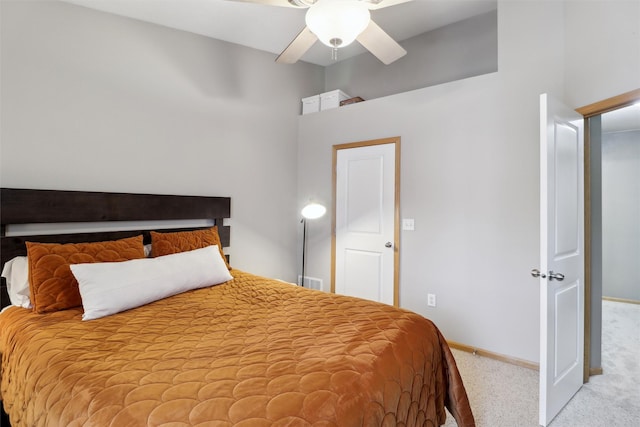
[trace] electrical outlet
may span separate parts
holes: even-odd
[[[431,307],[436,307],[436,295],[434,294],[428,294],[427,297],[427,305]]]

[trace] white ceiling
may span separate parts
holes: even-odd
[[[275,58],[303,28],[306,9],[272,6],[228,0],[62,0],[70,3],[198,34],[238,44],[273,53]],[[399,42],[433,29],[496,9],[498,0],[415,0],[371,12],[372,19],[390,35]],[[303,61],[325,66],[333,63],[330,49],[319,42],[314,45],[303,57]],[[356,42],[339,50],[339,60],[368,52]]]

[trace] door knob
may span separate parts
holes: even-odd
[[[551,270],[548,275],[550,281],[551,280],[563,281],[565,277],[563,274],[559,273],[555,273]],[[531,272],[532,277],[545,279],[548,276],[537,269],[532,269]]]
[[[546,278],[546,276],[543,272],[542,274],[538,269],[534,269],[530,271],[532,272],[531,273],[532,277],[537,278]]]
[[[563,274],[559,273],[554,273],[553,271],[549,271],[549,280],[554,280],[563,281],[565,277]]]
[[[387,248],[391,248],[393,246],[391,242],[386,242],[385,247]]]

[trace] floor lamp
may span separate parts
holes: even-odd
[[[301,211],[303,227],[303,234],[302,257],[302,271],[300,283],[300,286],[304,287],[305,269],[306,239],[307,220],[311,219],[311,220],[320,218],[326,213],[326,209],[323,205],[316,203],[312,202],[303,207]]]

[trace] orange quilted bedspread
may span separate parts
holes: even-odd
[[[437,328],[429,320],[410,312],[375,303],[305,289],[234,270],[234,280],[218,286],[188,292],[109,317],[86,322],[81,321],[81,308],[39,315],[23,308],[11,308],[0,314],[1,390],[4,406],[14,426],[393,426],[435,426],[445,423],[445,404],[463,427],[475,425],[467,397],[451,352]]]

